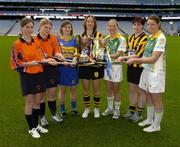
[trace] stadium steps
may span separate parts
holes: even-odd
[[[128,32],[127,34],[123,29],[119,27],[119,30],[123,35],[128,36]]]
[[[15,21],[9,29],[4,35],[8,35],[12,30],[19,21],[17,20],[15,20]]]
[[[166,30],[162,28],[161,27],[162,32],[166,35],[170,35],[170,33]]]

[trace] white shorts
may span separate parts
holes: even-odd
[[[115,82],[121,82],[123,80],[123,76],[122,65],[112,65],[110,72],[111,73],[111,77],[110,78],[107,74],[106,68],[105,70],[104,75],[104,80]]]
[[[163,93],[165,90],[165,73],[156,73],[143,69],[140,79],[139,87],[146,91],[150,93]]]

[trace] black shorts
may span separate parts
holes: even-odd
[[[127,68],[127,81],[134,84],[138,85],[140,80],[140,78],[143,68],[137,68],[129,66]]]
[[[58,70],[56,66],[54,66],[46,65],[45,67],[44,65],[44,70],[45,84],[46,88],[48,88],[57,87],[58,81]]]
[[[25,96],[29,94],[33,94],[33,95],[38,93],[45,92],[45,85],[44,76],[44,72],[39,73],[35,74],[31,74],[22,72],[20,72],[20,79],[21,83],[22,95]]]
[[[100,67],[79,67],[79,79],[84,79],[91,80],[102,79],[104,76],[104,67],[102,66]]]

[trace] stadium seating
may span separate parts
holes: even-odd
[[[99,1],[95,0],[74,0],[76,1],[72,0],[0,0],[0,1],[9,2],[35,2],[54,3],[54,2],[59,3],[95,3],[93,4],[99,3],[104,4],[102,3],[107,4],[144,4],[157,5],[162,4],[160,5],[169,4],[180,4],[180,1],[178,0],[103,0]]]
[[[178,30],[180,27],[180,21],[174,21],[171,25],[169,21],[163,21],[162,24],[162,29],[168,34],[172,34],[170,35],[176,34]],[[2,35],[6,33],[11,28],[15,21],[7,20],[0,20],[0,29],[1,27],[0,34]],[[71,20],[71,21],[73,24],[74,34],[78,34],[82,33],[83,29],[83,20]],[[132,25],[130,21],[119,21],[120,28],[127,34],[131,34],[132,32]],[[107,26],[106,28],[107,21],[104,21],[100,20],[102,21],[97,21],[98,29],[98,31],[102,32],[106,34],[107,34]],[[53,24],[52,33],[57,34],[59,33],[60,23],[63,21],[61,20],[52,20]],[[19,34],[20,28],[20,27],[19,23],[16,23],[15,25],[9,33],[9,35]],[[39,27],[39,20],[35,20],[35,26],[34,31],[35,35],[38,31]],[[146,29],[146,26],[145,27]]]

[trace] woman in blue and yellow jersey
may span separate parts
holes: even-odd
[[[162,94],[165,90],[165,71],[166,73],[165,64],[165,52],[166,38],[159,28],[161,28],[161,24],[160,20],[158,16],[153,15],[148,17],[147,24],[148,31],[151,33],[148,38],[147,41],[142,58],[130,58],[126,63],[130,65],[134,63],[143,63],[143,70],[140,79],[139,87],[145,91],[146,91],[147,98],[146,96],[147,104],[147,119],[139,123],[138,124],[138,125],[144,127],[142,126],[150,125],[150,126],[143,129],[143,131],[148,132],[152,132],[159,131],[161,130],[160,125],[163,115],[164,108],[163,110]]]
[[[128,65],[127,70],[127,79],[129,86],[129,99],[130,103],[128,112],[122,117],[125,119],[131,120],[133,122],[137,122],[140,120],[142,120],[142,113],[144,109],[145,101],[145,95],[144,91],[140,88],[138,86],[143,68],[141,64],[137,64],[135,63],[131,65]],[[127,44],[127,51],[128,55],[126,56],[120,57],[116,60],[119,61],[127,60],[130,58],[136,56],[140,58],[142,57],[147,40],[147,37],[143,31],[144,26],[145,22],[145,19],[141,17],[136,16],[133,20],[132,24],[133,30],[134,33],[128,37]],[[136,106],[137,108],[137,113],[136,110]]]
[[[82,79],[83,91],[83,95],[85,107],[85,109],[82,115],[82,118],[87,118],[89,113],[90,113],[90,83],[92,79],[92,83],[94,102],[94,116],[95,118],[99,118],[100,116],[99,108],[100,96],[100,79],[102,79],[104,75],[104,67],[89,67],[85,66],[83,67],[79,67],[79,78]],[[86,47],[85,52],[90,58],[91,61],[95,60],[95,53],[93,49],[94,49],[94,40],[102,38],[102,34],[98,32],[97,31],[97,25],[95,17],[91,15],[87,16],[86,16],[84,20],[84,32],[80,35],[80,39],[81,38],[89,40]],[[82,53],[82,51],[80,48],[80,53]]]
[[[111,67],[109,73],[106,69],[105,72],[104,79],[106,80],[107,94],[108,108],[101,114],[105,116],[108,115],[113,114],[113,119],[118,119],[120,115],[120,99],[121,101],[119,89],[120,89],[120,83],[123,79],[122,69],[122,65],[111,65]],[[107,24],[107,27],[109,34],[106,38],[110,40],[110,42],[107,47],[107,53],[110,61],[111,60],[116,60],[118,57],[123,55],[123,52],[127,51],[126,50],[126,41],[124,37],[118,32],[119,26],[118,22],[114,19],[110,19]],[[115,108],[113,108],[113,103],[115,104]]]
[[[66,87],[69,87],[70,89],[71,107],[71,111],[73,116],[77,116],[79,115],[76,107],[77,88],[78,82],[79,84],[78,75],[78,67],[75,65],[59,65],[58,69],[59,71],[59,76],[60,94],[59,92],[60,104],[61,116],[64,117],[66,116],[65,105],[65,99]],[[76,37],[73,36],[73,29],[72,24],[70,21],[66,20],[62,22],[60,28],[60,35],[58,38],[59,45],[61,46],[62,54],[63,55],[65,59],[73,60],[76,61],[77,55],[77,46]]]

